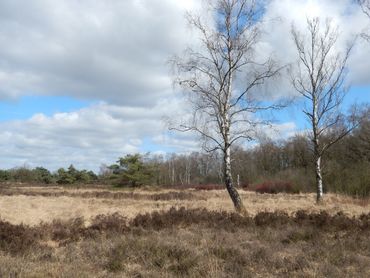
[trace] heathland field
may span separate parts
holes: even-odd
[[[232,204],[225,190],[164,189],[152,188],[133,190],[110,190],[103,188],[31,187],[2,185],[0,192],[0,277],[272,277],[277,276],[300,277],[370,277],[370,206],[368,200],[328,194],[322,204],[315,205],[315,194],[259,194],[247,191],[240,192],[248,212],[246,216],[234,213]]]

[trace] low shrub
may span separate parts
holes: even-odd
[[[172,192],[162,193],[154,194],[150,195],[152,200],[156,201],[160,201],[160,200],[164,201],[173,200],[193,200],[206,199],[206,198],[199,196],[197,196],[189,192],[178,192],[174,191]]]
[[[176,191],[172,191],[164,193],[146,194],[137,193],[133,192],[121,192],[101,191],[81,192],[77,193],[66,191],[55,192],[39,191],[30,191],[18,189],[10,188],[0,188],[0,195],[6,196],[19,195],[33,196],[52,197],[60,197],[65,196],[72,197],[85,198],[114,199],[123,199],[146,200],[160,201],[179,200],[204,200],[208,199],[204,196],[196,195],[190,192]]]
[[[222,190],[226,187],[224,185],[216,184],[201,184],[194,187],[197,190]]]
[[[180,189],[183,190],[189,189],[200,190],[208,191],[213,190],[222,190],[226,187],[224,185],[218,184],[213,184],[209,183],[211,184],[198,184],[180,185],[168,186],[168,188],[170,188],[178,190]]]
[[[254,186],[254,188],[255,192],[263,194],[266,193],[270,194],[285,193],[293,193],[291,194],[299,193],[299,191],[291,182],[283,181],[267,181],[260,184]]]
[[[220,229],[226,231],[233,231],[236,229],[246,229],[262,227],[273,227],[275,228],[291,226],[296,226],[317,229],[321,231],[347,231],[368,232],[370,229],[370,214],[364,214],[359,217],[348,217],[343,213],[339,213],[332,215],[324,211],[317,213],[299,210],[293,216],[281,211],[269,212],[259,212],[254,217],[250,216],[245,216],[235,213],[211,211],[204,209],[188,209],[182,208],[172,208],[167,211],[156,212],[137,215],[136,217],[129,221],[123,216],[116,213],[112,215],[100,215],[91,220],[91,225],[86,227],[84,218],[77,218],[66,221],[62,221],[56,220],[51,223],[44,223],[35,227],[31,227],[24,225],[14,225],[8,222],[0,220],[0,250],[13,254],[20,253],[30,249],[31,247],[38,246],[40,241],[52,240],[57,242],[62,245],[78,241],[85,238],[95,238],[101,235],[111,235],[124,234],[132,232],[138,232],[141,230],[157,231],[179,227],[189,227],[193,225],[213,229]],[[291,241],[305,239],[311,236],[297,234],[287,238]]]
[[[120,234],[128,230],[127,222],[127,218],[123,216],[116,212],[117,213],[115,213],[111,215],[99,215],[95,217],[92,221],[91,225],[87,228],[88,233],[87,234],[94,231],[102,233],[102,232],[107,231],[114,233]]]
[[[33,229],[25,225],[14,225],[8,222],[0,220],[0,250],[13,254],[18,254],[24,252],[37,245],[38,245],[38,241],[40,237],[37,232]]]
[[[191,276],[192,273],[198,265],[199,259],[196,253],[190,248],[177,242],[170,242],[160,240],[157,238],[150,237],[150,240],[140,238],[140,237],[130,235],[126,238],[113,244],[112,248],[107,252],[108,258],[104,268],[111,272],[121,272],[125,270],[127,264],[132,264],[141,265],[156,271],[166,270],[165,271],[172,274],[171,276],[178,277]]]
[[[254,217],[254,221],[257,226],[279,226],[284,225],[290,221],[291,220],[288,214],[284,212],[277,211],[272,213],[270,212],[260,212]]]
[[[370,270],[369,260],[370,248],[370,214],[365,214],[360,217],[351,217],[341,213],[334,215],[323,212],[298,211],[294,214],[287,214],[283,212],[261,212],[254,216],[243,216],[237,213],[194,209],[174,208],[170,210],[137,216],[131,221],[118,214],[99,216],[91,220],[91,225],[86,227],[81,219],[44,224],[34,227],[15,225],[0,221],[0,277],[184,277],[350,277],[367,277]],[[66,237],[73,237],[69,242]]]
[[[50,227],[51,237],[52,240],[64,242],[75,241],[79,239],[84,230],[84,219],[81,217],[73,219],[66,221],[54,220],[49,227]]]

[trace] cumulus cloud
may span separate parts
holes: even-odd
[[[170,55],[182,49],[189,39],[189,33],[184,20],[184,11],[194,6],[193,1],[160,0],[95,1],[61,1],[31,0],[26,2],[17,0],[5,0],[0,2],[0,99],[13,98],[26,94],[69,95],[74,97],[100,100],[134,106],[153,106],[159,98],[171,95],[171,84],[166,63]]]
[[[32,166],[44,165],[51,169],[68,166],[71,162],[79,167],[97,170],[101,163],[111,164],[119,157],[129,153],[148,151],[145,145],[145,140],[169,150],[176,150],[176,145],[168,139],[162,122],[163,112],[162,107],[166,107],[166,114],[176,114],[182,104],[172,100],[163,100],[150,109],[119,106],[102,103],[68,113],[57,113],[51,116],[47,116],[41,113],[26,120],[18,120],[0,123],[0,145],[1,153],[0,164],[2,168],[18,166],[25,164]],[[190,136],[182,140],[172,136],[171,140],[179,140],[183,143],[190,140]]]
[[[260,54],[267,53],[272,53],[281,64],[294,64],[297,58],[296,49],[293,43],[291,33],[292,24],[303,33],[306,31],[306,24],[307,18],[319,17],[323,25],[327,19],[331,20],[331,24],[338,27],[339,33],[339,37],[336,46],[336,51],[345,51],[346,47],[361,33],[369,26],[370,20],[363,13],[360,7],[350,0],[271,0],[267,7],[264,19],[265,23],[264,28],[264,34],[261,41]],[[349,73],[347,81],[352,85],[370,85],[370,65],[367,61],[367,57],[370,52],[370,44],[358,38],[355,46],[348,62]],[[280,84],[279,88],[283,93],[294,94],[289,85],[288,80],[283,80]]]
[[[2,168],[17,166],[26,163],[31,166],[44,165],[52,169],[73,163],[77,166],[96,170],[100,163],[111,163],[124,154],[147,150],[145,145],[149,140],[154,144],[162,144],[163,149],[168,150],[175,146],[166,141],[166,129],[163,125],[162,118],[164,114],[169,115],[174,111],[178,114],[182,107],[174,96],[167,61],[170,56],[181,51],[189,42],[192,35],[187,27],[184,15],[185,11],[196,7],[196,1],[162,0],[94,1],[64,1],[52,2],[44,0],[16,1],[0,1],[0,87],[0,100],[15,99],[24,95],[61,95],[82,99],[103,101],[103,103],[68,113],[58,113],[48,117],[41,112],[26,120],[16,120],[0,123],[2,132],[0,141],[1,153],[0,164]]]
[[[171,55],[180,53],[188,45],[193,43],[194,35],[187,27],[184,17],[185,10],[199,9],[199,0],[104,0],[59,1],[37,0],[1,0],[0,8],[0,100],[15,99],[25,95],[70,96],[75,98],[102,101],[101,103],[68,113],[59,113],[49,116],[39,113],[26,120],[14,120],[0,123],[0,167],[5,168],[27,163],[33,166],[42,165],[53,169],[73,163],[83,168],[96,169],[102,163],[109,164],[124,154],[145,150],[148,139],[152,144],[161,145],[162,151],[173,150],[184,152],[198,148],[199,144],[192,134],[168,134],[162,120],[163,115],[174,117],[185,112],[183,103],[174,96],[167,60]],[[271,0],[266,7],[263,23],[263,34],[256,50],[257,57],[266,57],[270,52],[283,64],[294,63],[296,56],[290,33],[292,22],[299,28],[304,28],[307,16],[331,17],[342,33],[339,47],[345,48],[347,40],[367,29],[370,21],[351,0]],[[370,64],[367,57],[370,52],[370,43],[359,40],[349,61],[349,82],[353,85],[370,85]],[[284,138],[294,133],[297,128],[293,122],[277,124],[268,135],[275,138]],[[270,84],[269,91],[275,96],[293,94],[287,78]]]
[[[15,98],[21,95],[37,94],[52,95],[67,95],[78,98],[101,100],[111,103],[134,106],[147,106],[154,105],[158,99],[172,95],[171,80],[166,63],[171,54],[178,53],[193,40],[185,21],[184,12],[188,9],[196,9],[201,1],[189,0],[134,0],[120,1],[112,0],[74,1],[70,0],[53,2],[45,0],[30,0],[26,2],[18,0],[2,0],[0,6],[0,99]],[[306,17],[318,16],[322,18],[332,18],[341,30],[343,43],[369,26],[369,20],[351,0],[273,0],[268,3],[264,17],[264,35],[257,49],[257,57],[262,57],[272,52],[282,64],[295,62],[296,53],[291,40],[290,30],[292,22],[301,29],[305,26]],[[370,50],[370,44],[361,41],[354,50],[349,65],[351,70],[350,79],[353,84],[369,84],[369,64],[365,58]],[[288,90],[287,86],[280,90]]]

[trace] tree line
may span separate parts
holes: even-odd
[[[42,167],[31,168],[27,166],[16,167],[12,169],[6,170],[0,170],[0,182],[11,182],[43,184],[45,185],[56,184],[91,184],[95,183],[99,181],[99,176],[90,170],[80,170],[76,169],[72,164],[67,169],[61,168],[54,172]]]
[[[121,187],[156,186],[164,186],[179,187],[195,185],[224,184],[222,152],[193,152],[188,154],[178,154],[172,153],[164,155],[150,154],[129,154],[120,158],[114,163],[110,165],[102,165],[98,174],[87,170],[78,170],[72,165],[66,169],[61,168],[53,173],[42,167],[32,169],[21,167],[8,170],[0,170],[0,182],[21,182],[45,184],[92,184],[113,185]],[[283,182],[292,186],[295,192],[312,192],[316,190],[314,154],[310,137],[305,134],[300,134],[284,140],[276,141],[269,139],[264,139],[257,146],[248,148],[235,145],[231,151],[232,157],[231,166],[233,170],[233,179],[236,183],[236,187],[253,190],[260,184],[270,182],[271,186]],[[370,122],[368,118],[349,134],[330,149],[325,155],[323,166],[323,176],[327,182],[326,191],[348,194],[353,196],[362,197],[370,196]],[[328,134],[324,141],[329,140],[332,136]],[[369,108],[362,113],[370,113]]]

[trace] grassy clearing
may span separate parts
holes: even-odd
[[[0,190],[0,195],[5,196],[17,196],[21,195],[28,196],[55,197],[63,197],[61,196],[70,197],[87,198],[110,199],[122,199],[145,200],[161,201],[172,200],[206,200],[206,198],[199,195],[192,194],[191,192],[179,191],[172,191],[160,193],[150,194],[130,192],[113,192],[105,190],[83,191],[82,192],[76,191],[70,191],[66,190],[62,191],[38,190],[40,191],[35,190],[19,189],[21,188],[13,189],[9,188]]]
[[[65,221],[57,221],[32,227],[21,225],[13,225],[5,221],[0,222],[0,236],[2,240],[0,247],[0,277],[92,277],[262,277],[281,276],[312,277],[369,277],[370,270],[370,213],[359,217],[348,217],[343,214],[331,215],[325,212],[317,213],[309,213],[299,210],[293,217],[284,212],[262,212],[252,217],[244,217],[234,213],[220,212],[213,212],[202,209],[189,210],[184,208],[178,209],[173,208],[168,211],[139,215],[130,220],[117,214],[108,216],[97,216],[88,227],[82,218]]]
[[[111,190],[95,188],[73,188],[69,189],[65,187],[9,187],[0,189],[0,218],[15,224],[37,225],[41,222],[50,222],[56,219],[65,220],[82,217],[88,221],[101,213],[105,215],[117,213],[131,219],[142,213],[148,213],[170,209],[171,207],[193,209],[200,209],[205,208],[211,211],[233,211],[233,207],[226,190],[198,190],[186,189],[182,190],[150,188],[150,190],[145,189],[129,190]],[[315,205],[315,194],[288,194],[284,193],[274,194],[259,194],[241,190],[240,193],[249,214],[254,215],[260,212],[267,211],[273,212],[278,210],[293,214],[300,209],[310,212],[319,212],[323,210],[333,215],[341,211],[349,216],[358,216],[364,213],[370,213],[369,201],[365,199],[354,199],[346,196],[326,194],[324,204]]]

